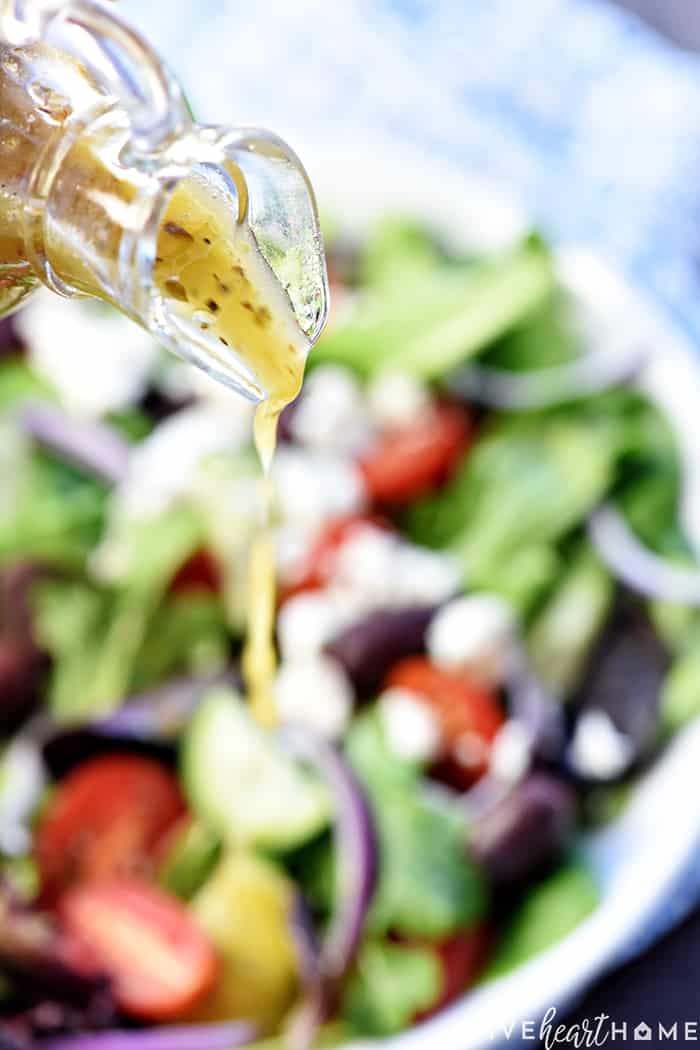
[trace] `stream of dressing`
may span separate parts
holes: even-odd
[[[160,225],[154,274],[157,286],[168,299],[175,299],[183,316],[204,327],[220,346],[221,361],[225,361],[231,347],[256,378],[267,396],[255,410],[254,437],[263,472],[259,487],[259,526],[253,537],[248,566],[248,633],[243,655],[243,670],[251,712],[261,725],[270,727],[277,721],[272,685],[276,669],[274,626],[276,599],[276,563],[272,527],[273,488],[270,471],[276,445],[279,414],[300,390],[309,345],[298,329],[288,298],[261,255],[250,230],[244,225],[231,225],[230,216],[220,215],[220,206],[195,178],[183,181],[174,192]]]

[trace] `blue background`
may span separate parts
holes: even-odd
[[[700,337],[700,213],[697,190],[700,155],[700,63],[696,57],[673,47],[635,17],[601,0],[294,0],[262,0],[251,6],[236,0],[172,0],[148,5],[126,0],[124,10],[154,39],[184,83],[199,119],[270,126],[292,142],[342,132],[350,139],[377,133],[387,140],[417,143],[516,193],[537,222],[557,240],[588,242],[602,249],[659,298]]]

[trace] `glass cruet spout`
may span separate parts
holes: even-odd
[[[162,343],[255,402],[268,396],[275,341],[283,340],[305,354],[323,329],[328,309],[327,275],[314,193],[305,170],[293,151],[270,131],[200,125],[193,121],[179,86],[147,42],[107,6],[95,0],[0,0],[0,316],[14,310],[42,283],[62,296],[88,295],[107,301],[154,334]]]

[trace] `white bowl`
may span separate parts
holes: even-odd
[[[599,908],[567,938],[510,974],[466,994],[463,999],[430,1021],[399,1036],[381,1042],[381,1047],[396,1050],[469,1050],[498,1046],[510,1031],[509,1046],[517,1044],[523,1021],[538,1023],[550,1006],[561,1010],[580,997],[593,980],[640,949],[682,915],[700,889],[700,808],[695,804],[700,764],[700,721],[683,731],[640,781],[625,812],[611,824],[581,840],[581,850],[597,877],[601,896]],[[328,211],[351,233],[359,233],[375,215],[399,211],[422,218],[458,246],[488,249],[502,247],[528,228],[527,219],[517,205],[453,167],[428,160],[424,154],[375,142],[362,145],[323,141],[298,144],[316,187],[322,211]],[[604,335],[607,329],[651,350],[649,359],[635,381],[664,409],[676,431],[685,462],[687,480],[681,514],[692,545],[700,556],[700,364],[692,346],[643,292],[630,286],[619,273],[590,251],[567,247],[557,253],[561,280]]]

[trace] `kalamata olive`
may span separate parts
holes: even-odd
[[[548,774],[537,772],[530,775],[492,806],[478,816],[472,829],[471,850],[495,887],[499,889],[511,889],[519,886],[556,859],[574,830],[576,813],[576,802],[574,792],[566,783]]]
[[[12,354],[22,349],[22,342],[12,316],[8,316],[0,319],[0,356]]]
[[[325,646],[325,652],[342,665],[352,682],[359,697],[367,697],[377,690],[393,665],[405,657],[420,653],[424,650],[427,627],[436,609],[432,605],[395,609],[384,609],[373,612],[343,631]]]
[[[669,663],[668,653],[656,634],[643,606],[625,595],[619,602],[591,657],[582,687],[572,703],[573,728],[569,752],[569,763],[573,772],[584,780],[603,782],[614,780],[625,774],[634,764],[648,755],[658,735],[661,689]]]
[[[31,632],[30,588],[39,576],[39,569],[30,562],[17,562],[5,566],[0,572],[0,628],[15,634],[25,634]]]
[[[31,639],[26,637],[8,635],[0,637],[0,735],[11,733],[37,708],[39,697],[39,691],[46,665],[45,657],[37,648]]]

